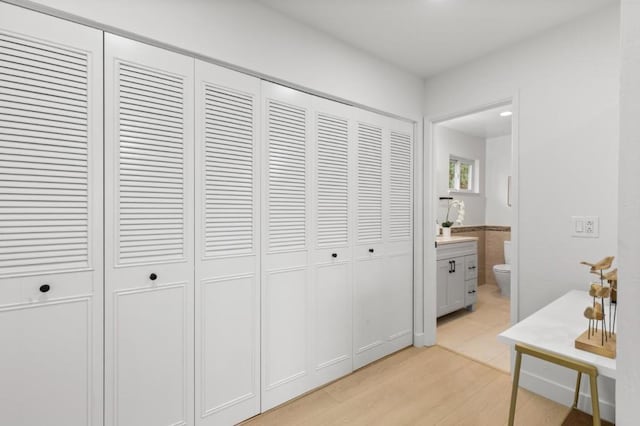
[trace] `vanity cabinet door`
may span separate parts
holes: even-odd
[[[448,304],[447,300],[448,288],[448,279],[450,272],[449,273],[451,265],[450,266],[449,260],[441,260],[437,262],[437,317],[442,316],[448,312]]]
[[[463,308],[465,300],[465,274],[464,269],[465,261],[464,257],[457,257],[452,259],[452,268],[451,272],[448,276],[447,297],[448,304],[451,311]]]
[[[460,269],[464,262],[464,257],[456,257],[458,258],[444,259],[437,262],[437,316],[441,316],[463,307],[465,303],[465,288],[464,271]]]

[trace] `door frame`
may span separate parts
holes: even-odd
[[[459,109],[425,117],[423,124],[424,143],[423,162],[425,166],[424,175],[424,221],[423,225],[424,235],[423,241],[424,265],[423,310],[424,342],[425,346],[431,346],[436,344],[437,311],[436,257],[434,225],[437,219],[436,157],[434,139],[436,126],[444,121],[504,105],[511,104],[512,108],[512,119],[511,146],[512,150],[511,169],[511,201],[512,205],[511,220],[512,261],[510,311],[510,324],[518,323],[519,315],[519,186],[519,93],[517,92],[509,96],[488,101],[484,103],[466,106]]]

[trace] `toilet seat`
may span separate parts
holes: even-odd
[[[511,271],[511,265],[509,264],[498,264],[493,267],[494,272],[503,273],[510,273]]]

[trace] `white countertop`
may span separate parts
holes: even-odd
[[[582,316],[584,309],[592,304],[592,299],[586,291],[573,290],[498,335],[498,339],[506,343],[521,343],[557,354],[566,356],[596,366],[598,374],[616,379],[616,360],[574,348],[574,340],[588,329],[588,320]],[[608,315],[608,305],[604,306]]]
[[[478,237],[458,236],[452,236],[448,238],[442,237],[436,237],[436,241],[438,245],[454,244],[456,243],[469,242],[478,241]]]

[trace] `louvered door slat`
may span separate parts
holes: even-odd
[[[185,255],[184,228],[184,146],[183,111],[184,83],[182,77],[145,68],[138,65],[120,62],[118,67],[119,131],[120,140],[118,169],[119,189],[119,263],[124,264],[182,259]]]
[[[357,168],[357,191],[358,195],[357,224],[357,230],[358,242],[382,240],[382,129],[370,125],[359,123],[357,132],[358,143]]]
[[[278,102],[270,99],[267,112],[268,144],[268,221],[269,250],[290,250],[306,248],[306,110]]]
[[[0,140],[0,202],[0,275],[6,275],[88,267],[89,246],[88,149],[88,59],[85,53],[53,46],[0,32]],[[70,102],[74,107],[63,107]]]
[[[255,114],[253,95],[243,93],[207,84],[204,89],[204,119],[205,123],[204,158],[204,210],[205,220],[204,257],[234,254],[249,254],[254,251],[253,224],[254,220],[253,215],[254,204],[253,193],[254,154],[253,150],[254,132],[253,118]]]
[[[412,166],[413,162],[412,151],[412,143],[411,136],[408,134],[392,131],[390,137],[390,238],[395,240],[402,239],[408,239],[412,237],[412,213],[413,209],[412,196]]]
[[[318,114],[317,119],[317,205],[317,243],[319,247],[335,246],[347,243],[349,234],[348,223],[348,175],[349,171],[348,158],[348,121],[325,114]]]

